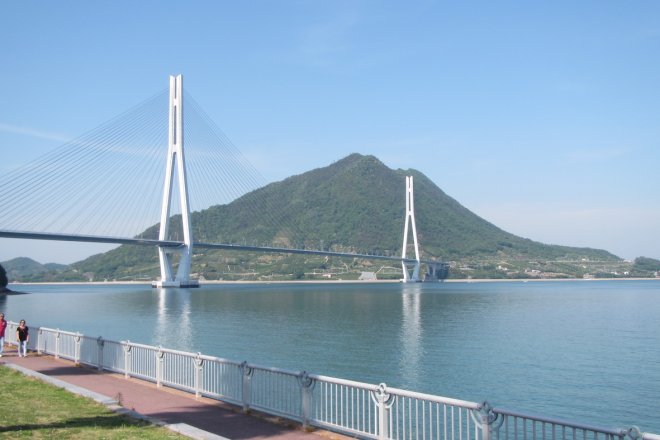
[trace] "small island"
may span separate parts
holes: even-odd
[[[25,292],[17,292],[12,290],[7,287],[8,283],[8,278],[6,272],[6,271],[2,265],[0,265],[0,295],[13,295],[22,294]]]
[[[0,293],[7,293],[11,291],[7,288],[8,282],[6,272],[3,266],[1,264],[0,266]]]

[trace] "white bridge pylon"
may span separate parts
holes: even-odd
[[[415,220],[414,209],[413,184],[413,176],[406,176],[406,209],[402,253],[402,259],[406,259],[408,242],[408,234],[410,225],[412,225],[412,230],[416,262],[413,263],[412,274],[410,274],[406,261],[401,261],[403,276],[402,282],[420,282],[419,274],[421,265]]]
[[[168,240],[174,171],[176,165],[176,175],[178,182],[178,190],[182,221],[183,245],[176,248],[171,248],[159,246],[159,256],[161,276],[159,281],[152,282],[152,287],[199,287],[197,280],[190,280],[190,273],[193,245],[192,230],[190,220],[190,210],[188,200],[188,192],[184,151],[183,122],[183,79],[181,74],[170,78],[169,119],[168,152],[161,213],[159,237],[160,241]],[[175,277],[173,276],[172,265],[170,258],[173,253],[179,254],[178,270]]]

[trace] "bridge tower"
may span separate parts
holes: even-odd
[[[412,230],[416,262],[413,263],[412,274],[410,274],[408,266],[406,262],[402,260],[403,282],[420,282],[419,274],[421,265],[417,237],[414,210],[413,185],[413,176],[406,176],[406,214],[404,230],[403,242],[402,259],[406,259],[408,240],[409,225],[412,225]]]
[[[172,202],[172,191],[175,174],[178,181],[178,190],[182,221],[183,245],[177,248],[158,247],[159,255],[161,276],[159,281],[152,282],[152,287],[199,287],[198,281],[190,280],[190,271],[193,247],[193,242],[187,184],[184,152],[183,119],[183,80],[182,75],[170,76],[169,119],[168,150],[167,157],[166,174],[163,193],[159,237],[159,241],[168,240],[170,221],[170,210]],[[173,276],[171,257],[174,253],[179,255],[177,274]]]

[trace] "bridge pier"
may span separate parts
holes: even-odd
[[[198,287],[199,283],[195,280],[190,280],[190,273],[193,245],[193,241],[190,214],[184,152],[183,125],[183,81],[182,76],[170,76],[169,120],[168,153],[163,195],[159,236],[159,241],[167,240],[169,232],[172,189],[175,167],[178,184],[179,201],[182,219],[183,245],[177,249],[165,248],[159,245],[159,255],[161,274],[160,280],[152,282],[152,287]],[[176,277],[172,275],[171,253],[178,253],[180,257]]]
[[[439,262],[441,263],[427,263],[427,271],[424,278],[424,281],[442,281],[447,278],[449,271],[449,263]]]
[[[414,210],[413,185],[413,176],[406,176],[406,213],[402,251],[402,259],[406,260],[408,241],[409,224],[412,228],[415,256],[415,261],[413,262],[412,275],[409,271],[408,262],[404,261],[401,262],[403,275],[402,282],[420,282],[421,280],[419,276],[421,265],[416,229]]]
[[[196,288],[200,287],[198,280],[190,280],[183,282],[175,280],[171,281],[163,281],[160,280],[156,281],[152,281],[152,288]]]

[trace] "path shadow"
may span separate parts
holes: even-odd
[[[39,424],[23,424],[0,426],[0,433],[23,431],[36,430],[69,429],[91,427],[106,429],[119,428],[126,425],[141,426],[149,426],[149,423],[144,421],[137,421],[124,415],[110,413],[105,416],[84,417],[80,418],[73,418],[58,422]]]
[[[310,434],[303,431],[298,423],[277,417],[260,414],[245,415],[239,410],[234,411],[209,404],[202,407],[198,406],[180,407],[172,411],[151,412],[148,415],[168,423],[185,423],[206,431],[235,440],[261,439],[273,437],[277,438],[300,439],[309,438]]]
[[[57,366],[59,367],[38,368],[40,367],[35,368],[35,371],[48,376],[74,376],[97,375],[114,374],[106,371],[100,371],[96,369],[89,368],[85,366]]]

